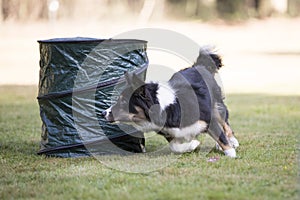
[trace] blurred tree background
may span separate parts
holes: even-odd
[[[0,0],[0,21],[22,21],[62,19],[95,18],[95,19],[108,18],[117,18],[121,16],[138,17],[142,20],[159,19],[163,17],[185,19],[191,19],[210,20],[221,19],[233,21],[246,20],[253,17],[262,18],[279,15],[295,17],[299,15],[300,5],[300,0]]]

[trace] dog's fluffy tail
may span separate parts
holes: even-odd
[[[215,73],[219,70],[218,69],[222,67],[223,65],[221,57],[216,51],[213,47],[204,47],[200,49],[199,54],[199,55],[195,64],[193,65],[198,65],[206,67],[208,71],[210,71],[211,73]]]

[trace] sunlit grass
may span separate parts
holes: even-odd
[[[96,159],[92,157],[72,159],[48,158],[36,155],[39,148],[40,132],[41,125],[35,87],[10,86],[0,86],[0,199],[14,199],[18,198],[31,199],[298,199],[297,183],[299,179],[297,162],[300,114],[300,97],[285,97],[265,95],[228,95],[227,100],[231,115],[231,123],[241,144],[238,153],[239,159],[231,159],[224,156],[220,152],[212,151],[208,154],[203,154],[203,151],[178,156],[166,166],[148,173],[128,173],[112,169],[112,164],[123,164],[122,167],[129,167],[133,164],[142,167],[147,161],[146,155],[141,154],[130,156],[108,156]],[[166,143],[161,136],[152,136],[147,139],[147,149],[153,152],[158,146],[162,146]],[[155,155],[153,162],[161,167],[160,163],[169,161],[165,156]],[[217,162],[207,162],[208,158],[214,156],[221,157]]]

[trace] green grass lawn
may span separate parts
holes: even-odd
[[[298,156],[299,148],[300,97],[287,96],[251,95],[227,95],[227,101],[231,115],[231,122],[241,146],[238,150],[239,159],[231,159],[214,150],[206,156],[201,152],[185,154],[177,158],[175,162],[161,169],[148,173],[128,173],[108,168],[93,157],[71,159],[51,158],[35,155],[39,149],[40,131],[41,125],[36,97],[36,87],[8,86],[0,86],[0,199],[148,199],[273,199],[299,199],[299,160]],[[121,157],[124,165],[133,161],[142,165],[144,155]],[[161,137],[156,136],[148,140],[147,145],[150,149],[155,147],[157,140],[159,144]],[[208,157],[218,156],[221,158],[216,162],[207,162]],[[164,162],[164,157],[157,156],[154,162]]]

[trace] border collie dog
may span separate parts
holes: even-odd
[[[224,152],[226,156],[236,158],[236,149],[239,145],[238,141],[235,137],[233,132],[228,122],[229,114],[226,106],[223,101],[224,97],[222,91],[215,78],[215,74],[222,65],[222,61],[220,56],[210,49],[200,49],[199,56],[193,66],[182,70],[175,73],[167,83],[158,83],[154,82],[146,83],[139,78],[135,73],[125,73],[127,84],[116,103],[102,113],[108,122],[112,122],[129,123],[139,130],[145,132],[154,131],[164,136],[169,143],[171,151],[177,153],[182,153],[194,151],[198,147],[200,143],[196,138],[200,133],[207,132],[215,140],[217,144]]]

